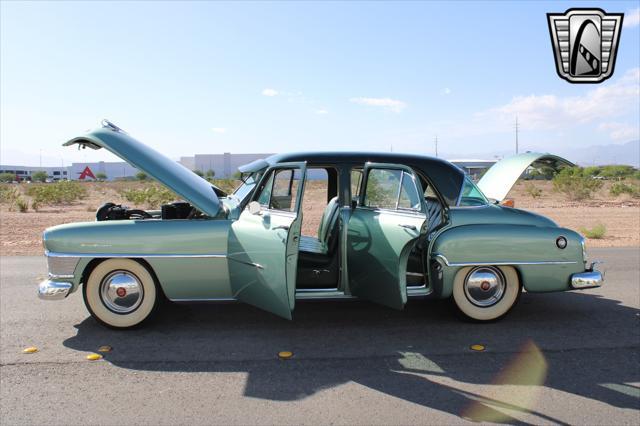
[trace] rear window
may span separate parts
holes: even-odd
[[[464,183],[460,200],[458,205],[463,207],[468,206],[480,206],[487,205],[489,202],[476,185],[467,177],[465,177]]]

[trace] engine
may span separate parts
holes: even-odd
[[[201,213],[189,203],[180,201],[162,205],[160,211],[147,211],[140,209],[131,209],[126,206],[109,202],[101,206],[96,213],[96,221],[119,220],[132,220],[155,219],[169,220],[182,219],[193,219],[202,217]]]

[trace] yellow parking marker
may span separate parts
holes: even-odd
[[[99,360],[103,358],[102,355],[93,353],[86,356],[86,359],[92,361],[94,361]]]
[[[23,348],[23,353],[28,354],[30,354],[38,352],[38,348],[36,347],[28,347],[24,349]]]
[[[112,351],[112,347],[108,345],[103,345],[98,348],[98,352],[102,352],[105,353],[110,352]]]
[[[485,350],[485,346],[481,344],[475,344],[470,346],[470,349],[474,351],[483,351]]]
[[[279,358],[284,360],[289,359],[293,357],[293,353],[289,351],[281,351],[277,354]]]

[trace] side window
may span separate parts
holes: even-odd
[[[412,177],[408,174],[403,172],[402,174],[401,187],[397,208],[399,209],[420,210],[420,199],[416,189],[416,187]]]
[[[269,208],[269,203],[271,196],[272,189],[273,185],[273,179],[274,175],[275,174],[271,173],[269,178],[263,188],[261,193],[257,200],[260,204],[261,206]]]
[[[296,207],[298,189],[300,182],[300,171],[297,169],[278,169],[271,173],[268,179],[262,188],[257,200],[263,207],[274,210],[278,210],[290,212],[296,211]]]
[[[271,198],[269,205],[270,209],[286,211],[296,211],[296,201],[300,179],[300,174],[298,169],[282,169],[276,171]]]
[[[365,190],[364,206],[374,208],[400,210],[420,210],[421,204],[420,196],[416,189],[415,183],[412,176],[401,170],[389,169],[371,169],[368,174]]]

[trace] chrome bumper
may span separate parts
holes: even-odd
[[[571,277],[571,285],[572,289],[579,289],[577,290],[599,287],[603,285],[604,279],[604,274],[596,269],[595,270],[595,265],[601,262],[594,262],[586,272],[573,274]]]
[[[66,298],[73,286],[72,283],[66,282],[61,282],[48,280],[44,280],[39,284],[38,289],[38,295],[40,299],[47,300],[60,300]]]

